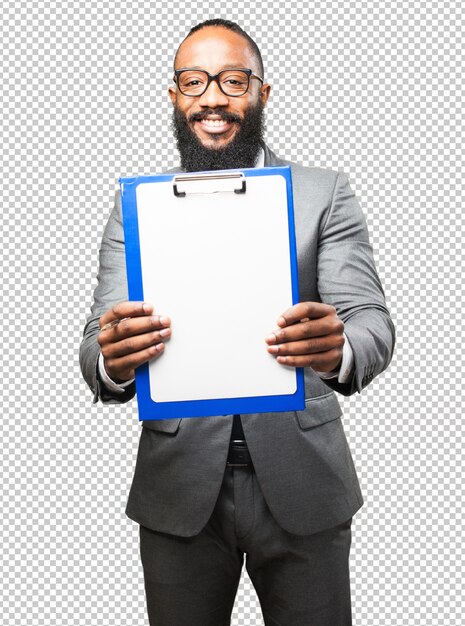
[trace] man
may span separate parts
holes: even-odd
[[[345,176],[333,171],[292,165],[300,295],[300,302],[285,311],[276,311],[277,322],[263,345],[282,365],[305,367],[306,409],[298,412],[149,421],[143,422],[135,473],[126,513],[140,524],[140,544],[149,617],[151,626],[225,626],[229,622],[245,553],[247,570],[256,589],[267,626],[344,626],[351,623],[348,558],[352,517],[363,501],[341,422],[341,411],[334,390],[346,395],[358,392],[389,365],[394,345],[394,332],[373,260],[364,218]],[[264,80],[262,57],[256,45],[242,29],[229,21],[211,20],[195,26],[181,44],[175,58],[174,84],[168,91],[174,107],[173,126],[181,158],[180,172],[288,164],[279,158],[263,142],[263,111],[272,89]],[[97,401],[125,402],[134,396],[134,369],[143,363],[162,356],[177,323],[152,303],[127,302],[124,249],[119,197],[103,235],[98,286],[81,347],[81,367]],[[205,327],[205,341],[209,341],[208,319],[197,319]]]

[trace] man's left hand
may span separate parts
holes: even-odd
[[[337,369],[341,362],[345,339],[343,335],[344,323],[337,315],[334,306],[317,302],[303,302],[295,305],[285,311],[277,321],[279,328],[266,338],[269,353],[277,357],[278,362],[288,366],[301,367],[311,367],[320,372],[330,372]]]

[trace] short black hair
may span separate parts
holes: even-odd
[[[264,78],[264,67],[262,57],[259,48],[255,42],[237,23],[227,20],[219,18],[207,20],[196,25],[191,28],[187,35],[181,43],[175,55],[174,64],[176,63],[176,58],[180,47],[187,38],[196,32],[206,27],[212,26],[215,27],[223,27],[236,33],[245,38],[258,61],[261,77]]]

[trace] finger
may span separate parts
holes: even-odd
[[[123,301],[115,305],[101,316],[99,323],[100,328],[115,320],[130,317],[135,317],[149,315],[153,312],[153,307],[150,303],[143,302]]]
[[[111,378],[122,380],[128,380],[134,377],[134,370],[138,367],[146,363],[162,354],[164,350],[164,343],[159,343],[155,345],[135,353],[121,357],[105,360],[105,368]]]
[[[344,328],[343,322],[337,317],[327,317],[318,319],[294,324],[281,329],[276,330],[266,337],[265,341],[269,344],[275,344],[301,340],[313,337],[322,337],[327,335],[338,334],[342,335]]]
[[[151,332],[155,330],[160,331],[169,328],[171,321],[167,316],[153,315],[154,316],[146,315],[145,316],[129,318],[124,319],[112,328],[108,330],[101,330],[97,338],[100,346],[121,341],[131,337]]]
[[[160,331],[154,331],[132,336],[115,343],[107,343],[102,346],[101,351],[105,359],[117,358],[141,351],[151,346],[169,339],[171,332],[171,328],[165,328]]]
[[[282,327],[290,325],[300,321],[305,318],[311,319],[315,319],[323,317],[327,315],[335,315],[336,312],[334,307],[325,303],[313,302],[303,302],[295,305],[286,310],[280,317],[277,322],[278,326]]]
[[[270,346],[267,349],[270,354],[283,356],[290,355],[301,355],[316,354],[326,352],[335,348],[340,348],[341,350],[344,343],[344,336],[326,336],[326,337],[307,339],[299,341],[288,342]]]
[[[326,352],[314,354],[287,356],[278,356],[276,360],[283,365],[297,367],[311,367],[322,372],[328,372],[332,371],[338,367],[342,358],[342,350],[338,349],[334,349]]]
[[[123,319],[119,324],[112,329],[114,338],[117,340],[121,340],[133,336],[156,330],[160,330],[164,328],[168,328],[172,322],[167,316],[155,315],[151,316],[147,316]]]

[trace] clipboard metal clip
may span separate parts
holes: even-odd
[[[173,179],[173,192],[176,197],[185,197],[186,193],[193,194],[200,194],[226,192],[233,191],[238,194],[246,193],[246,182],[244,172],[231,172],[229,173],[213,174],[213,173],[190,175],[175,176]],[[240,188],[236,186],[231,189],[228,185],[221,184],[218,189],[197,191],[181,191],[177,188],[179,183],[201,182],[205,181],[207,182],[212,180],[223,181],[239,181],[241,184]]]

